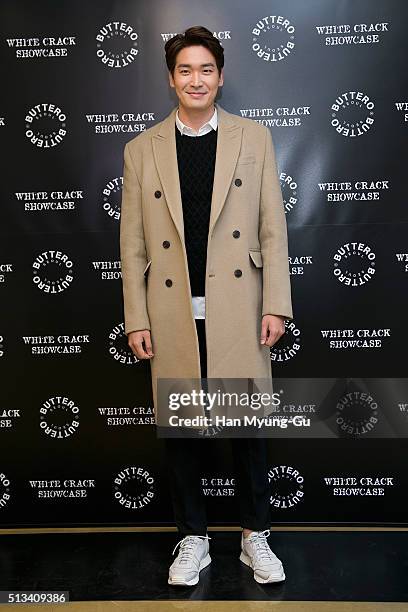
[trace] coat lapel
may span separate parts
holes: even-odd
[[[153,136],[152,141],[154,159],[169,210],[174,223],[181,238],[184,244],[184,229],[182,205],[178,169],[177,156],[175,133],[175,117],[177,108],[174,108],[170,114],[163,121],[158,133]]]
[[[228,191],[232,180],[241,146],[242,136],[242,129],[235,120],[234,115],[226,111],[217,104],[218,114],[218,130],[216,156],[216,160],[211,207],[211,213],[209,227],[209,236],[211,236],[212,231],[225,203]]]
[[[232,180],[241,146],[242,134],[242,129],[234,119],[234,115],[226,111],[216,102],[218,119],[216,158],[209,229],[210,236],[225,203],[229,187]],[[185,245],[184,232],[183,213],[179,177],[175,133],[175,115],[178,108],[174,108],[170,114],[164,119],[158,133],[153,136],[152,141],[154,158],[170,214],[180,236],[181,241]]]

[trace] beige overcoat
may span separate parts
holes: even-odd
[[[229,113],[216,102],[218,113],[218,129],[215,170],[208,239],[205,287],[206,308],[207,376],[233,378],[271,378],[270,348],[260,344],[261,322],[263,314],[280,314],[289,319],[293,318],[288,260],[287,229],[273,143],[269,129],[252,120]],[[154,356],[150,359],[154,406],[157,401],[157,378],[200,378],[200,359],[197,333],[193,315],[189,275],[184,237],[183,214],[178,171],[175,135],[175,108],[164,120],[138,135],[125,145],[120,228],[120,249],[124,304],[125,332],[150,329]]]

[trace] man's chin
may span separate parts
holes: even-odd
[[[206,95],[204,98],[195,98],[188,96],[188,98],[183,100],[183,104],[186,108],[195,109],[202,109],[204,110],[210,107],[214,104],[214,100],[210,100]]]

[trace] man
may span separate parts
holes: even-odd
[[[157,407],[157,379],[162,378],[271,378],[270,348],[285,332],[284,320],[292,317],[286,224],[271,134],[268,129],[253,121],[228,113],[214,100],[224,79],[223,47],[205,27],[195,26],[169,40],[165,46],[170,85],[178,96],[178,106],[162,121],[126,144],[124,154],[124,176],[120,236],[126,335],[129,345],[138,359],[150,359],[154,406]],[[211,562],[203,495],[200,486],[200,455],[203,440],[168,437],[165,441],[174,516],[181,538],[178,555],[170,567],[168,582],[175,585],[197,585],[200,570]],[[271,522],[267,473],[267,448],[265,438],[231,438],[237,485],[241,527],[241,560],[253,569],[255,580],[261,583],[277,582],[286,579],[282,564],[267,544]]]

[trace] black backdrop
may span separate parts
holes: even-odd
[[[407,245],[406,156],[408,97],[406,74],[406,2],[394,0],[327,1],[309,0],[234,2],[172,0],[31,2],[22,0],[1,2],[1,66],[0,133],[2,141],[0,276],[0,526],[172,524],[163,445],[152,424],[150,365],[131,357],[123,332],[123,311],[118,243],[124,144],[165,117],[177,102],[167,84],[163,47],[167,37],[197,23],[213,31],[225,48],[225,83],[217,99],[228,111],[264,122],[272,131],[287,215],[294,314],[285,336],[271,352],[274,377],[361,378],[359,383],[348,380],[347,393],[332,406],[337,435],[327,439],[270,439],[271,502],[276,523],[405,524],[407,391],[405,381]],[[233,468],[227,440],[208,440],[203,443],[202,487],[208,499],[209,524],[238,524]],[[311,394],[294,408],[306,415],[314,400]]]

